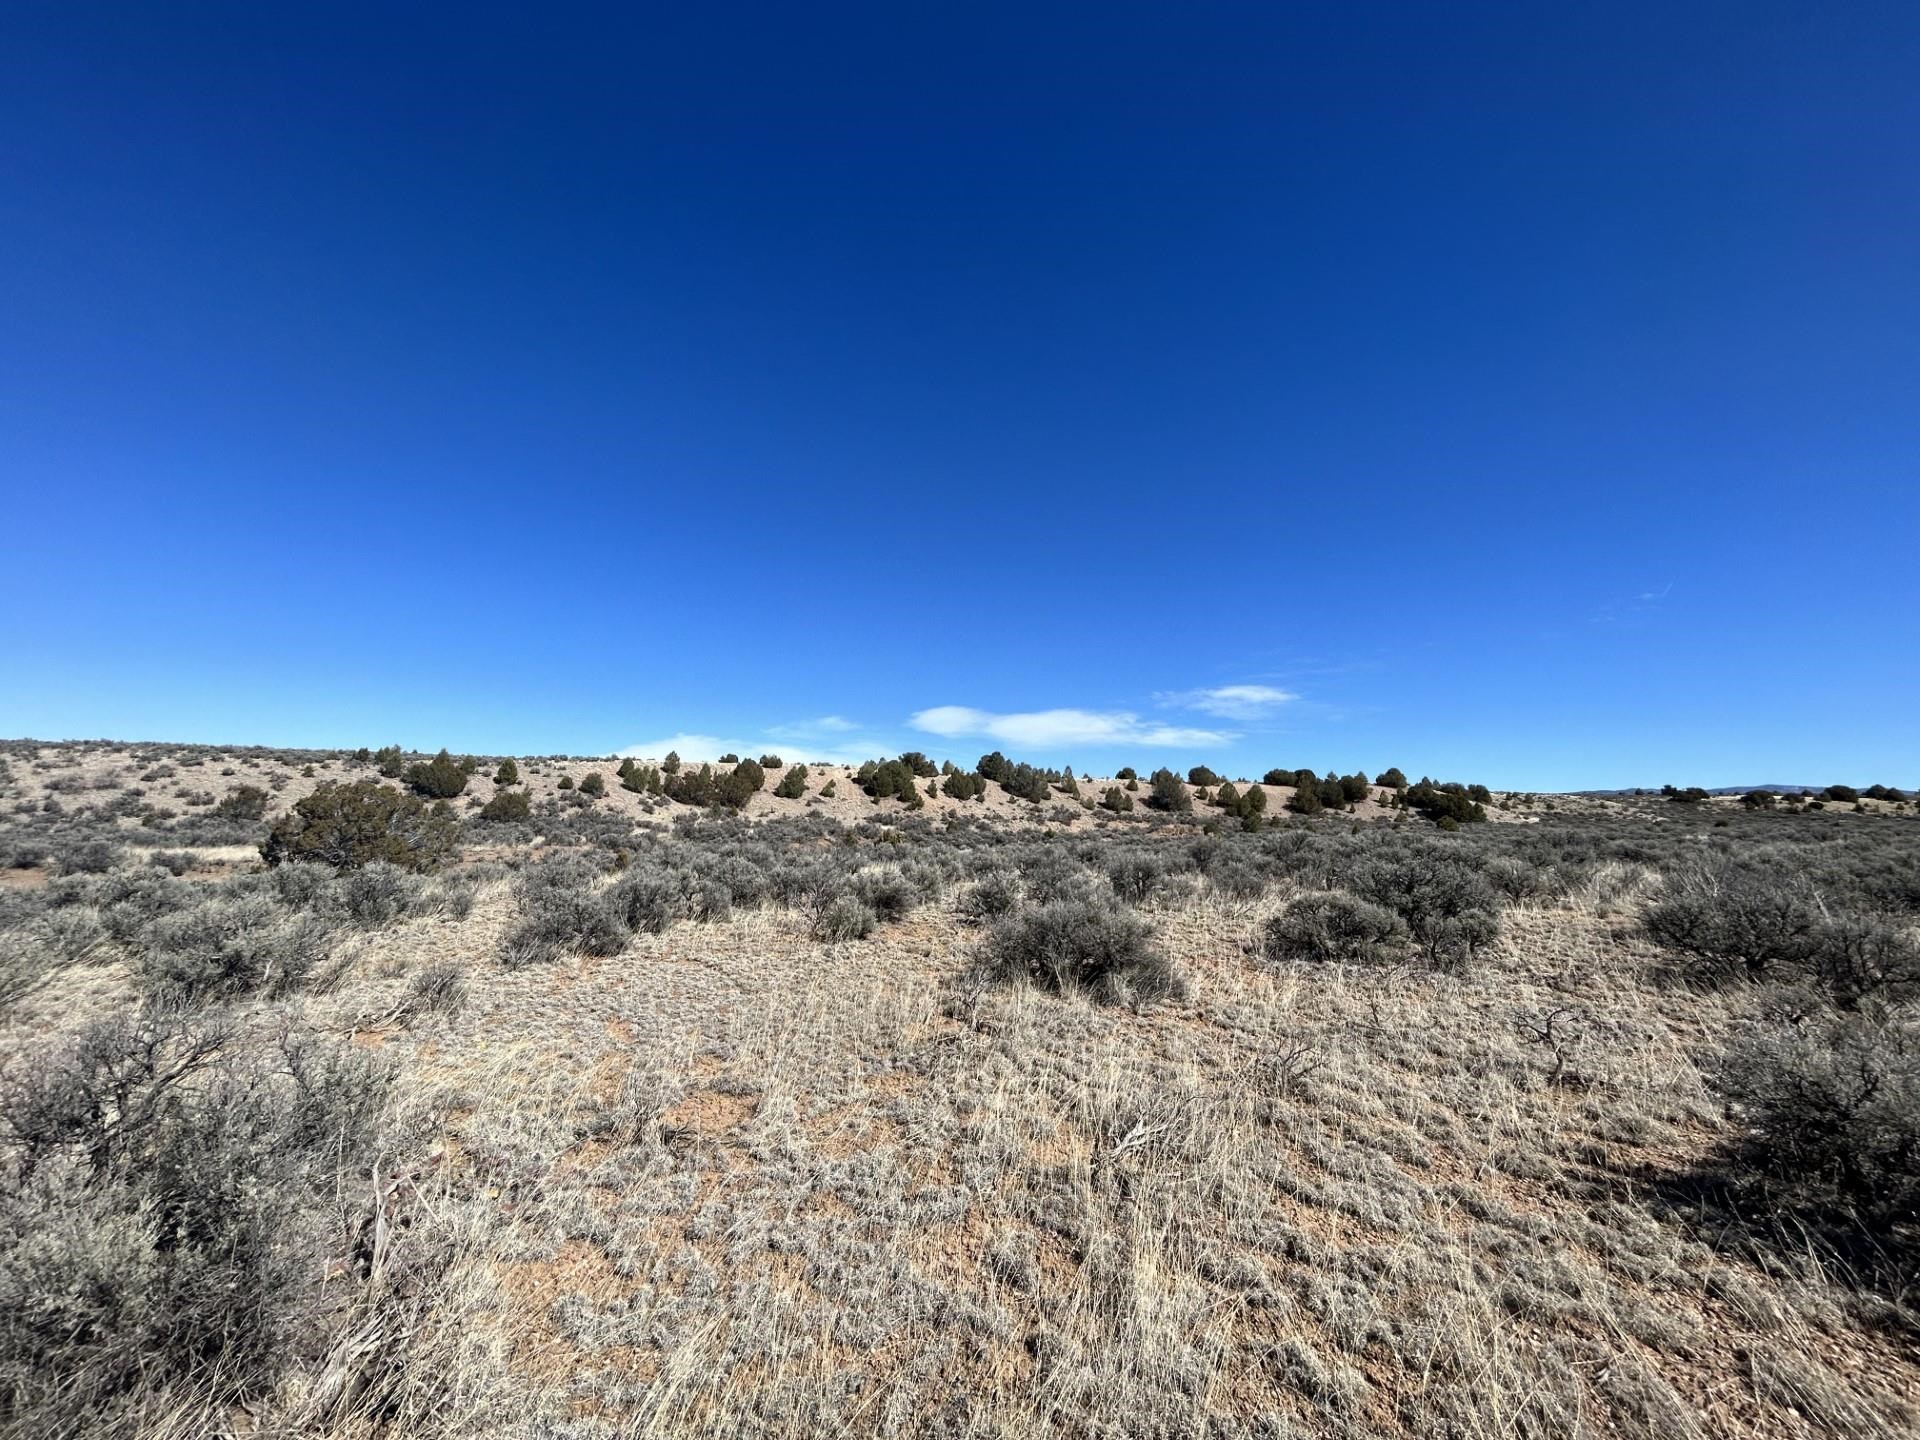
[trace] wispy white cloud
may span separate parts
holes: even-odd
[[[669,752],[676,753],[682,760],[699,763],[716,761],[720,755],[729,753],[742,754],[755,747],[749,742],[683,732],[624,747],[616,752],[616,756],[657,761],[663,759]]]
[[[671,751],[685,761],[696,763],[713,762],[725,753],[751,757],[775,751],[788,761],[855,765],[883,754],[885,747],[879,741],[856,733],[861,727],[840,716],[828,716],[813,720],[767,728],[756,738],[731,738],[701,733],[682,732],[626,746],[615,753],[619,756],[658,761]]]
[[[772,737],[800,740],[826,735],[835,735],[851,733],[861,728],[857,723],[837,714],[832,714],[770,727],[765,732]]]
[[[1659,588],[1640,592],[1624,599],[1609,600],[1596,607],[1589,617],[1589,623],[1598,625],[1635,622],[1644,619],[1660,609],[1672,594],[1675,585],[1670,580]]]
[[[1258,684],[1236,684],[1183,691],[1157,692],[1154,698],[1161,705],[1198,711],[1223,718],[1245,722],[1261,719],[1299,698],[1293,693],[1273,686]]]
[[[964,706],[940,706],[916,712],[908,722],[916,729],[946,738],[979,737],[1037,750],[1056,749],[1070,745],[1091,746],[1131,744],[1152,747],[1198,747],[1228,744],[1237,737],[1233,732],[1143,722],[1137,714],[1124,711],[1092,711],[1068,708],[1029,712],[995,713]]]
[[[769,727],[764,733],[769,745],[780,750],[783,758],[817,762],[855,765],[884,754],[887,746],[857,722],[836,713]]]

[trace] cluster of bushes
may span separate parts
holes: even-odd
[[[659,767],[638,764],[631,757],[623,758],[615,773],[623,788],[631,793],[662,797],[666,796],[666,779]]]
[[[1703,979],[1783,980],[1813,985],[1842,1009],[1855,1009],[1867,998],[1905,1000],[1920,994],[1920,944],[1910,926],[1883,915],[1838,907],[1805,877],[1781,875],[1752,865],[1723,861],[1678,874],[1669,880],[1662,898],[1648,908],[1643,922],[1650,937],[1685,959],[1689,975]]]
[[[962,771],[948,761],[943,768],[941,792],[949,798],[962,801],[982,799],[986,793],[987,779],[982,774]]]
[[[1331,771],[1324,777],[1318,777],[1311,769],[1293,772],[1275,771],[1269,773],[1268,783],[1292,784],[1296,790],[1288,802],[1288,808],[1299,815],[1315,815],[1329,809],[1344,810],[1367,798],[1371,792],[1368,777],[1360,771],[1344,778]],[[1277,773],[1288,777],[1275,782],[1271,777]]]
[[[1485,806],[1491,799],[1491,793],[1482,785],[1463,785],[1456,782],[1436,783],[1424,777],[1421,781],[1405,790],[1399,797],[1399,803],[1433,822],[1443,830],[1457,829],[1460,825],[1487,821]]]
[[[1149,779],[1149,792],[1145,803],[1149,808],[1166,813],[1190,813],[1193,807],[1192,796],[1185,783],[1171,770],[1164,767],[1153,772]]]
[[[797,763],[786,769],[773,792],[777,797],[785,799],[801,799],[805,794],[809,772],[806,765]]]
[[[771,846],[688,844],[678,840],[629,858],[624,869],[577,855],[558,857],[524,869],[516,882],[517,920],[502,939],[501,962],[515,968],[573,955],[605,956],[620,952],[636,934],[659,933],[677,920],[709,922],[774,901],[800,908],[815,939],[841,941],[863,938],[877,926],[899,920],[945,888],[945,872],[924,863],[864,864],[839,852],[784,859]],[[698,832],[675,828],[690,839]]]
[[[1503,897],[1484,870],[1471,859],[1427,844],[1392,848],[1374,858],[1359,860],[1338,876],[1344,887],[1301,897],[1267,925],[1264,950],[1269,957],[1348,963],[1381,963],[1417,955],[1437,969],[1462,969],[1499,935]]]
[[[1068,777],[1061,771],[1041,769],[1024,763],[1012,762],[997,750],[981,757],[975,772],[988,781],[1000,784],[1007,794],[1037,804],[1047,800],[1054,785],[1062,783]]]
[[[902,757],[897,759],[865,762],[855,774],[855,781],[865,793],[876,800],[896,798],[909,809],[921,809],[925,802],[918,783],[920,772],[912,762],[917,759],[924,764],[924,756]],[[925,764],[926,774],[930,776],[939,773],[931,764]]]
[[[1243,828],[1250,831],[1259,830],[1267,808],[1267,795],[1260,785],[1251,785],[1242,793],[1230,782],[1221,782],[1214,796],[1214,804],[1226,814],[1240,821]]]
[[[702,764],[696,772],[683,769],[663,776],[664,793],[668,798],[683,804],[722,810],[739,811],[765,785],[765,772],[754,760],[737,762],[730,770],[718,771],[711,765]]]

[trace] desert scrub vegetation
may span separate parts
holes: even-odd
[[[168,1439],[239,1432],[367,1440],[385,1436],[862,1435],[1905,1436],[1916,1427],[1916,1005],[1905,967],[1920,908],[1912,817],[1627,799],[1440,829],[1409,808],[1266,812],[1257,831],[1232,822],[1251,785],[1220,778],[1205,803],[1054,823],[1051,805],[867,806],[853,824],[792,804],[763,819],[710,803],[657,820],[637,805],[555,803],[556,760],[528,763],[538,827],[435,806],[343,758],[140,750],[112,759],[128,783],[163,761],[232,789],[311,762],[320,805],[282,817],[317,853],[255,859],[266,822],[117,804],[102,755],[74,746],[44,773],[76,780],[48,811],[33,757],[5,748],[12,779],[0,845],[23,860],[0,894],[0,1434]],[[432,865],[378,853],[416,825],[436,832]]]
[[[298,802],[274,824],[259,852],[270,867],[292,861],[312,861],[344,870],[380,861],[413,870],[432,870],[444,863],[458,843],[459,822],[443,801],[428,807],[419,797],[370,780],[344,784],[325,783]]]
[[[1342,891],[1303,895],[1267,923],[1263,951],[1269,958],[1369,964],[1389,963],[1406,958],[1411,938],[1405,919],[1392,910]]]
[[[1106,1003],[1136,1003],[1184,993],[1184,982],[1168,959],[1152,945],[1146,926],[1133,916],[1082,900],[1058,899],[1013,910],[994,924],[979,957],[977,974],[997,982],[1023,981],[1057,991],[1083,991]]]
[[[33,1066],[10,1066],[0,1096],[6,1169],[0,1184],[0,1411],[16,1434],[134,1433],[144,1426],[212,1424],[219,1408],[266,1392],[289,1366],[318,1362],[330,1342],[316,1276],[335,1249],[337,1178],[373,1162],[394,1139],[384,1126],[391,1073],[371,1058],[313,1033],[289,1028],[248,1036],[233,1019],[149,1009],[94,1019]]]

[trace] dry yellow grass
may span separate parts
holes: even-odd
[[[817,944],[802,914],[776,905],[634,937],[619,953],[510,970],[497,960],[517,903],[511,880],[487,880],[467,916],[412,919],[347,941],[340,984],[300,1002],[299,1022],[341,1036],[395,1066],[417,1149],[342,1189],[341,1214],[362,1217],[373,1260],[329,1280],[331,1351],[232,1418],[235,1433],[329,1436],[915,1436],[1898,1437],[1920,1424],[1920,1372],[1910,1330],[1877,1324],[1885,1305],[1827,1271],[1813,1246],[1795,1253],[1703,1227],[1688,1177],[1736,1137],[1702,1077],[1714,1042],[1757,998],[1659,987],[1633,921],[1652,877],[1618,861],[1563,898],[1508,910],[1502,937],[1469,973],[1276,965],[1258,956],[1260,927],[1289,897],[1234,901],[1196,881],[1143,912],[1190,985],[1184,998],[1137,1011],[967,979],[975,938],[946,898],[859,942]],[[108,955],[64,968],[9,1013],[3,1042],[17,1053],[129,998],[125,966]],[[413,979],[431,964],[460,970],[467,1000],[448,1014],[409,1002]],[[184,1436],[197,1421],[153,1408],[145,1433]],[[286,768],[265,759],[222,783],[265,783]],[[208,883],[244,856],[206,854]]]
[[[798,916],[775,910],[637,941],[622,955],[509,974],[484,961],[507,902],[500,886],[463,926],[423,922],[377,938],[340,1003],[375,1011],[425,957],[467,956],[472,997],[461,1015],[395,1031],[384,1046],[438,1116],[444,1154],[402,1243],[443,1259],[421,1290],[392,1423],[405,1433],[749,1434],[1904,1435],[1920,1412],[1913,1353],[1870,1328],[1806,1255],[1767,1268],[1691,1229],[1669,1195],[1726,1136],[1692,1058],[1730,1001],[1649,993],[1623,925],[1577,904],[1514,913],[1498,951],[1470,978],[1269,969],[1248,953],[1262,909],[1197,898],[1153,918],[1193,983],[1188,1001],[1136,1015],[1026,990],[968,992],[958,980],[966,934],[938,910],[849,946],[813,946]],[[1558,1083],[1538,1022],[1570,1005],[1570,1052]]]

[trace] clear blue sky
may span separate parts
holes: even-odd
[[[835,7],[103,6],[14,3],[0,19],[0,734],[601,753],[684,734],[784,752],[1008,754],[1054,764],[1386,767],[1519,787],[1920,780],[1920,14],[1912,4]]]

